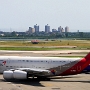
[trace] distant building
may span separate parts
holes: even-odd
[[[26,32],[29,34],[31,34],[35,32],[35,29],[31,27],[28,28],[30,29]]]
[[[49,33],[50,31],[50,26],[47,25],[49,24],[45,25],[45,33]]]
[[[67,25],[65,28],[65,32],[69,32],[69,27]]]
[[[62,27],[61,32],[61,33],[65,31],[64,30]]]
[[[35,33],[35,28],[32,28],[31,33]]]
[[[36,23],[36,25],[34,25],[35,31],[35,33],[39,33],[39,27]]]
[[[2,36],[6,36],[4,34],[0,34]]]
[[[60,32],[61,34],[62,30],[62,27],[60,27],[62,26],[58,27],[58,32]]]
[[[52,32],[57,32],[57,30],[56,29],[52,29]]]
[[[79,30],[76,31],[79,33]]]
[[[32,27],[29,27],[29,28],[28,32],[31,33],[32,33]]]

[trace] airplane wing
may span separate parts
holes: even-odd
[[[27,72],[29,75],[40,76],[46,76],[50,75],[51,71],[43,69],[39,69],[27,68],[18,68],[16,69],[10,69],[10,71],[18,70]]]

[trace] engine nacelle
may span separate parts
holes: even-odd
[[[3,74],[3,78],[6,79],[14,79],[13,75],[13,71],[4,71]]]
[[[18,70],[14,70],[16,71],[4,71],[3,74],[3,78],[8,80],[11,79],[27,79],[27,72],[22,71]]]
[[[15,70],[13,73],[13,77],[16,79],[27,79],[27,72],[18,70]]]

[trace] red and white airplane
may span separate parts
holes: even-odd
[[[4,79],[27,79],[29,77],[40,77],[38,78],[43,77],[57,76],[62,75],[60,76],[69,75],[73,75],[81,73],[86,67],[90,65],[90,53],[88,54],[83,58],[82,59],[78,58],[68,58],[52,57],[28,57],[12,56],[0,56],[0,73],[4,73],[3,74]]]

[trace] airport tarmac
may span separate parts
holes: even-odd
[[[40,81],[36,80],[32,80],[24,81],[26,80],[22,81],[13,81],[9,82],[11,81],[6,81],[4,80],[2,75],[0,75],[0,90],[90,90],[90,74],[80,74],[78,75],[71,76],[57,77],[53,78],[49,81],[43,81],[45,80]]]
[[[35,57],[42,56],[40,57],[47,56],[85,56],[89,51],[90,53],[90,50],[64,50],[50,51],[16,51],[4,50],[0,50],[0,56],[31,56]]]
[[[1,73],[0,76],[0,90],[90,90],[90,74],[80,74],[76,75],[59,77],[54,77],[50,79],[52,80],[48,81],[43,80],[39,81],[37,79],[31,80],[30,78],[27,82],[27,80],[21,81],[7,81],[3,79],[3,75]],[[44,51],[46,52],[42,51],[43,52],[37,51],[29,51],[31,52],[23,51],[0,51],[0,56],[10,55],[13,56],[43,56],[54,55],[55,52],[55,56],[57,54],[63,55],[62,54],[64,55],[70,53],[70,55],[72,55],[78,53],[83,55],[81,56],[85,56],[83,54],[84,52],[84,54],[89,52],[88,50],[86,51],[70,51],[72,50],[68,51]]]

